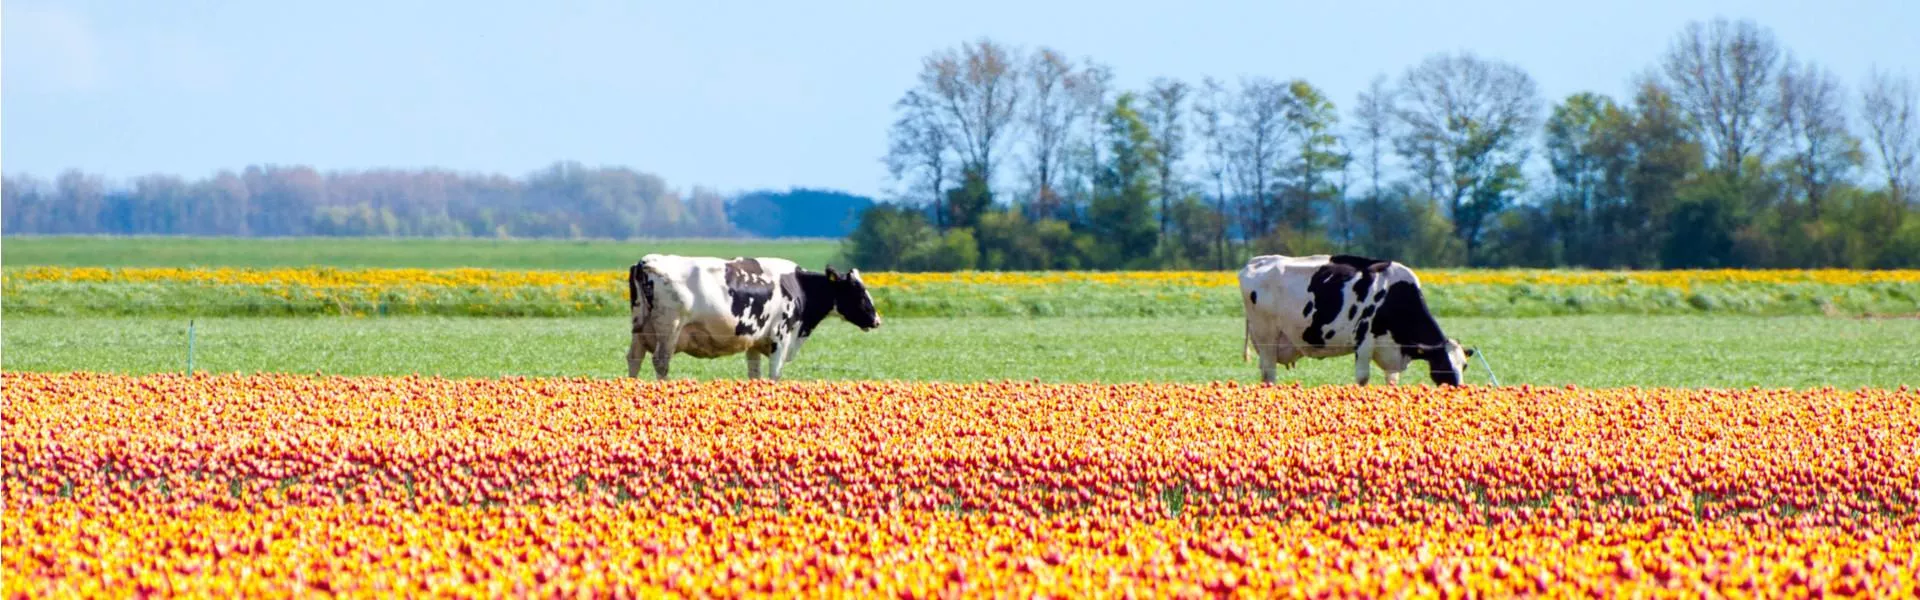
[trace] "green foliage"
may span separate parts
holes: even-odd
[[[946,208],[949,212],[944,227],[973,227],[978,225],[980,217],[992,204],[993,198],[984,174],[971,168],[963,172],[962,185],[947,192]]]
[[[1860,320],[1807,317],[1786,318],[1593,316],[1540,318],[1442,318],[1447,333],[1484,352],[1505,385],[1746,387],[1893,386],[1914,383],[1910,355],[1890,351],[1920,336],[1920,320]],[[888,318],[882,328],[866,333],[840,323],[824,323],[785,374],[792,379],[1016,380],[1122,382],[1137,381],[1258,381],[1257,366],[1241,362],[1242,324],[1238,316],[1058,319]],[[623,377],[628,337],[624,317],[559,319],[391,318],[215,318],[196,321],[196,369],[214,372],[274,372],[492,377],[505,375]],[[17,317],[10,314],[2,335],[9,371],[178,372],[186,367],[186,321],[172,318]],[[1352,383],[1352,359],[1304,360],[1281,379],[1311,385]],[[674,378],[739,379],[746,371],[741,357],[705,360],[680,355],[673,363]],[[1469,384],[1489,383],[1478,358],[1466,378]],[[1418,366],[1405,375],[1403,385],[1426,381]]]
[[[938,235],[919,212],[889,204],[881,204],[865,211],[855,228],[842,244],[841,255],[853,267],[871,270],[902,270],[902,260]]]
[[[1101,249],[1098,266],[1106,269],[1143,267],[1155,249],[1158,231],[1152,218],[1152,166],[1158,158],[1150,130],[1133,105],[1136,98],[1132,93],[1122,93],[1106,117],[1106,131],[1110,145],[1109,160],[1097,181],[1098,185],[1089,210],[1089,227]]]
[[[1339,119],[1337,108],[1320,90],[1304,80],[1294,79],[1286,85],[1286,109],[1283,116],[1289,130],[1293,132],[1295,149],[1294,156],[1278,170],[1283,182],[1281,213],[1281,225],[1297,232],[1323,231],[1328,228],[1320,217],[1346,193],[1333,181],[1336,173],[1345,168],[1347,158],[1339,149],[1340,141],[1335,132]]]

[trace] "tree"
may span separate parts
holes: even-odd
[[[916,248],[938,238],[938,234],[928,226],[923,216],[916,211],[889,204],[880,204],[863,212],[858,224],[841,245],[841,256],[854,267],[872,270],[894,270],[899,268],[901,259],[913,253]]]
[[[1397,101],[1385,75],[1374,77],[1367,89],[1359,94],[1355,106],[1355,127],[1354,136],[1360,149],[1361,166],[1370,184],[1368,194],[1356,208],[1357,218],[1366,231],[1364,251],[1378,255],[1386,240],[1387,197],[1381,183],[1386,172],[1384,162],[1395,134],[1394,107]]]
[[[1057,216],[1062,200],[1058,187],[1072,125],[1077,121],[1081,107],[1074,97],[1077,87],[1082,85],[1070,62],[1060,52],[1044,47],[1034,54],[1026,72],[1029,88],[1023,122],[1030,135],[1032,170],[1029,177],[1031,187],[1030,200],[1033,215],[1037,218]]]
[[[1151,168],[1158,160],[1150,129],[1135,105],[1139,98],[1131,92],[1124,92],[1117,97],[1106,118],[1106,136],[1110,151],[1110,160],[1101,174],[1093,202],[1089,209],[1089,226],[1104,249],[1106,268],[1122,268],[1131,266],[1154,253],[1157,234],[1151,215]]]
[[[909,190],[915,190],[933,206],[937,228],[945,228],[943,204],[953,145],[932,98],[918,90],[911,90],[895,105],[901,115],[894,123],[890,136],[890,149],[884,160],[890,174],[896,180],[910,179]],[[909,191],[909,197],[916,195]]]
[[[1110,67],[1087,59],[1083,65],[1072,94],[1078,113],[1085,118],[1085,129],[1078,144],[1074,144],[1073,175],[1075,189],[1068,216],[1069,220],[1079,220],[1085,216],[1079,212],[1088,205],[1096,192],[1097,182],[1104,167],[1100,147],[1107,116],[1107,96],[1112,88],[1113,73]]]
[[[1218,260],[1215,268],[1225,268],[1228,251],[1227,227],[1230,214],[1225,182],[1231,163],[1228,149],[1230,125],[1227,121],[1231,100],[1222,83],[1208,76],[1203,80],[1200,95],[1195,104],[1194,113],[1205,159],[1205,172],[1214,185],[1214,209],[1216,218],[1209,220],[1215,226],[1214,241]]]
[[[1822,202],[1835,184],[1845,182],[1865,160],[1860,141],[1849,133],[1845,118],[1844,95],[1837,79],[1831,72],[1810,63],[1799,63],[1789,57],[1778,79],[1779,88],[1775,114],[1791,155],[1787,165],[1802,200],[1806,203],[1811,218],[1820,219]]]
[[[1883,170],[1887,177],[1887,188],[1893,198],[1912,204],[1920,204],[1920,187],[1915,180],[1916,155],[1920,155],[1920,114],[1916,114],[1916,104],[1920,104],[1920,93],[1910,78],[1882,73],[1877,70],[1869,75],[1869,81],[1862,94],[1862,115]]]
[[[960,185],[948,190],[946,205],[949,211],[944,220],[953,228],[971,228],[977,226],[981,215],[989,209],[993,203],[993,197],[986,174],[972,166],[968,166],[962,174]]]
[[[920,79],[923,93],[933,99],[946,126],[948,140],[961,158],[962,171],[978,173],[990,189],[996,167],[995,153],[1008,143],[1012,129],[1017,125],[1016,117],[1021,95],[1020,68],[1021,57],[1018,51],[985,38],[962,44],[959,48],[938,52],[925,59]]]
[[[1557,182],[1552,201],[1544,217],[1550,232],[1559,238],[1559,255],[1569,262],[1587,266],[1602,266],[1606,261],[1604,227],[1596,222],[1596,213],[1601,211],[1606,184],[1608,160],[1620,150],[1614,143],[1616,138],[1608,135],[1610,125],[1624,121],[1619,108],[1608,96],[1590,92],[1578,92],[1554,107],[1545,125],[1545,144],[1549,164]]]
[[[1517,66],[1466,54],[1436,55],[1408,70],[1400,86],[1395,114],[1403,127],[1395,142],[1396,150],[1426,182],[1429,194],[1445,203],[1471,264],[1479,237],[1489,218],[1506,208],[1523,186],[1521,167],[1528,154],[1528,140],[1538,121],[1539,106],[1533,80]]]
[[[1631,113],[1622,121],[1601,121],[1601,144],[1605,144],[1605,198],[1618,198],[1621,206],[1607,216],[1619,240],[1612,245],[1610,264],[1641,269],[1662,265],[1661,252],[1671,235],[1667,228],[1668,217],[1678,202],[1680,189],[1706,159],[1688,133],[1688,124],[1667,88],[1650,77],[1644,77],[1635,93]]]
[[[1172,213],[1172,204],[1181,187],[1176,170],[1183,155],[1187,141],[1182,117],[1184,110],[1183,106],[1191,89],[1178,79],[1156,78],[1151,84],[1147,99],[1147,109],[1144,116],[1155,151],[1153,166],[1160,205],[1160,236],[1167,237]]]
[[[1266,78],[1253,78],[1241,81],[1240,92],[1232,105],[1232,121],[1236,125],[1231,134],[1229,151],[1232,161],[1230,169],[1236,185],[1235,195],[1245,202],[1241,235],[1248,239],[1260,237],[1269,232],[1277,220],[1271,192],[1272,181],[1283,147],[1287,90],[1282,84]]]
[[[1749,20],[1734,22],[1721,18],[1708,23],[1690,22],[1672,42],[1661,64],[1678,104],[1689,119],[1696,136],[1706,149],[1711,166],[1738,179],[1744,164],[1750,159],[1764,160],[1775,150],[1777,124],[1770,114],[1777,99],[1776,79],[1781,52],[1773,33]]]
[[[1306,232],[1316,230],[1325,205],[1339,198],[1343,192],[1329,180],[1328,174],[1345,170],[1346,157],[1339,149],[1340,141],[1335,132],[1338,125],[1338,110],[1322,92],[1305,81],[1296,79],[1287,84],[1283,116],[1286,134],[1291,138],[1294,154],[1280,170],[1288,191],[1282,214],[1288,226],[1295,231]]]

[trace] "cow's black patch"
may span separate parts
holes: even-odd
[[[1310,323],[1301,336],[1309,345],[1324,346],[1332,335],[1327,326],[1340,318],[1342,306],[1346,306],[1348,320],[1355,319],[1357,306],[1348,306],[1345,300],[1347,282],[1352,281],[1351,288],[1357,299],[1364,299],[1367,290],[1373,286],[1376,275],[1384,271],[1392,262],[1349,255],[1335,255],[1330,258],[1328,263],[1316,269],[1309,282],[1308,291],[1312,297],[1303,316],[1310,317]]]
[[[1385,269],[1392,261],[1352,255],[1334,255],[1329,258],[1329,264],[1348,266],[1358,271],[1372,271],[1377,272]]]
[[[1249,291],[1249,303],[1253,304],[1257,303],[1258,291]]]
[[[765,277],[764,271],[758,261],[752,258],[742,258],[725,263],[725,280],[731,300],[731,311],[736,320],[735,335],[754,335],[771,320],[765,310],[774,293],[774,282]]]
[[[1303,317],[1310,316],[1314,313],[1315,306],[1314,302],[1310,301],[1303,307]]]
[[[1375,313],[1377,305],[1375,304],[1368,304],[1361,313],[1360,318],[1364,320],[1372,317]]]
[[[1347,319],[1351,320],[1355,318],[1358,312],[1359,308],[1357,305],[1350,305],[1348,310]]]
[[[1423,294],[1417,285],[1407,280],[1391,284],[1373,327],[1374,334],[1388,333],[1403,355],[1411,359],[1428,361],[1432,380],[1440,384],[1456,385],[1460,384],[1460,374],[1454,371],[1446,351],[1448,340],[1425,304]]]
[[[792,297],[798,319],[798,333],[800,337],[809,337],[813,331],[834,309],[833,294],[833,284],[824,274],[809,272],[803,269],[782,277],[782,285]]]

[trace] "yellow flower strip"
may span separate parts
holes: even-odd
[[[191,284],[300,286],[313,288],[434,286],[623,288],[626,274],[616,268],[603,271],[529,271],[482,269],[166,268],[28,267],[8,270],[1,276],[8,282],[181,283]],[[1434,269],[1419,272],[1424,285],[1517,285],[1560,286],[1635,285],[1683,288],[1706,284],[1802,284],[1852,285],[1920,282],[1920,270],[1737,270],[1615,271],[1540,270],[1464,270]],[[863,278],[872,287],[914,287],[936,285],[1049,286],[1076,285],[1235,287],[1236,273],[1221,271],[1139,271],[1119,272],[1069,271],[1057,272],[864,273]]]
[[[202,285],[296,286],[314,288],[393,288],[427,286],[456,287],[541,287],[624,288],[625,272],[551,271],[532,271],[485,269],[444,269],[224,268],[99,268],[29,267],[5,272],[7,282],[88,283],[176,283]]]

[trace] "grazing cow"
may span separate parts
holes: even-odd
[[[627,355],[630,377],[636,377],[647,352],[652,352],[656,377],[666,379],[672,356],[679,352],[706,359],[746,352],[748,379],[760,377],[760,358],[771,358],[770,375],[775,381],[823,319],[835,312],[864,331],[877,328],[882,322],[856,269],[839,274],[830,265],[823,274],[804,270],[790,260],[775,258],[717,258],[648,254],[629,269],[632,344]]]
[[[1291,368],[1300,357],[1325,358],[1355,354],[1355,381],[1362,386],[1368,382],[1370,361],[1386,371],[1389,385],[1397,385],[1400,373],[1414,360],[1427,360],[1434,383],[1458,386],[1473,351],[1446,337],[1425,304],[1419,280],[1412,270],[1397,262],[1344,255],[1295,257],[1267,255],[1252,258],[1238,275],[1245,316],[1244,362],[1247,346],[1259,351],[1262,382],[1274,382],[1276,362]]]

